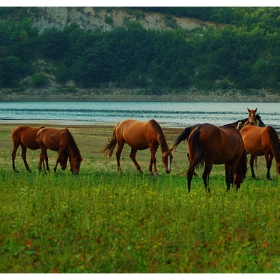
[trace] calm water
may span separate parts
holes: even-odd
[[[251,109],[257,108],[265,124],[279,127],[280,123],[280,103],[227,103],[215,102],[211,103],[199,102],[195,103],[181,102],[174,102],[170,103],[166,102],[0,102],[0,122],[27,123],[43,123],[42,120],[50,121],[53,123],[64,123],[69,125],[76,124],[102,124],[103,122],[116,123],[128,118],[143,120],[156,119],[162,126],[179,127],[185,127],[194,124],[208,122],[218,125],[223,125],[248,117],[247,107]]]

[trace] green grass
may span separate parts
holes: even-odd
[[[271,171],[272,181],[266,181],[264,162],[259,161],[259,180],[250,179],[250,171],[239,192],[232,191],[226,192],[224,172],[222,166],[214,166],[210,176],[211,195],[205,193],[200,171],[198,176],[193,178],[191,192],[187,193],[187,180],[183,172],[186,166],[185,155],[186,144],[181,146],[182,152],[175,153],[172,174],[164,174],[162,163],[158,162],[159,177],[148,176],[148,153],[140,152],[139,156],[144,175],[138,174],[129,159],[125,150],[122,160],[123,175],[116,172],[116,159],[103,159],[99,153],[86,153],[86,149],[91,149],[82,138],[87,139],[86,134],[80,133],[77,140],[84,158],[79,176],[72,176],[69,170],[46,174],[35,172],[38,160],[38,151],[28,153],[32,174],[25,171],[19,154],[16,163],[19,173],[14,173],[11,168],[10,147],[2,141],[0,168],[0,272],[57,273],[89,272],[96,273],[151,273],[155,272],[174,273],[200,273],[204,272],[223,273],[278,273],[280,269],[280,241],[279,237],[280,219],[280,193],[279,182],[274,163]],[[49,153],[50,166],[54,165],[56,153]],[[100,143],[106,144],[106,138],[102,133]],[[4,131],[0,135],[0,140],[8,138]],[[98,143],[100,137],[95,136]]]
[[[213,176],[214,185],[210,196],[205,194],[201,178],[194,178],[191,193],[186,192],[186,178],[169,176],[152,177],[148,175],[129,174],[117,175],[113,172],[102,173],[94,172],[73,176],[66,172],[60,172],[56,175],[52,174],[1,172],[0,195],[1,199],[0,272],[116,272],[273,272],[279,272],[280,264],[280,242],[278,236],[280,224],[280,214],[278,181],[274,180],[268,184],[264,181],[245,182],[240,191],[226,193],[223,175]]]

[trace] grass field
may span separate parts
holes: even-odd
[[[40,151],[27,151],[27,160],[33,173],[26,173],[19,148],[16,160],[17,173],[12,172],[11,159],[12,145],[11,130],[18,125],[0,124],[0,212],[1,218],[0,229],[0,273],[18,272],[39,273],[72,273],[76,272],[99,273],[151,273],[155,272],[170,273],[203,273],[207,272],[236,273],[278,273],[280,269],[280,240],[279,236],[280,220],[280,196],[279,179],[273,162],[270,182],[265,177],[266,171],[264,158],[259,158],[259,180],[252,179],[249,170],[239,192],[231,191],[227,193],[223,166],[214,166],[210,176],[211,195],[206,195],[200,169],[197,177],[193,177],[191,193],[187,193],[187,182],[185,174],[188,164],[186,159],[187,143],[181,143],[174,154],[171,174],[165,174],[159,150],[157,154],[159,177],[150,176],[148,170],[150,156],[148,150],[138,152],[137,159],[145,174],[139,175],[129,157],[129,148],[125,147],[121,160],[123,175],[117,172],[115,156],[111,158],[104,158],[100,151],[112,135],[113,126],[105,126],[69,127],[80,149],[83,159],[79,176],[70,175],[69,168],[65,171],[59,169],[55,175],[53,169],[57,153],[48,151],[51,172],[46,174],[37,172]],[[170,146],[182,130],[164,128],[164,132]]]

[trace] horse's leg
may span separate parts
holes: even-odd
[[[151,175],[156,174],[154,175],[158,175],[158,174],[156,166],[156,152],[158,148],[158,143],[156,143],[151,146],[150,145],[151,158],[150,162],[149,169]],[[153,174],[152,168],[153,164],[154,166],[154,172]]]
[[[260,177],[258,175],[258,158],[256,155],[255,160],[255,162],[254,166],[255,164],[256,174],[256,178]]]
[[[226,179],[227,191],[231,190],[230,189],[231,184],[233,183],[233,179],[232,166],[229,164],[225,164],[225,169]]]
[[[44,160],[44,156],[41,151],[40,155],[39,159],[40,158],[38,166],[38,168],[39,172],[42,168],[42,164],[43,162],[43,166],[45,170]]]
[[[270,154],[265,154],[266,163],[267,167],[267,172],[266,176],[268,180],[271,180],[270,174],[270,170],[272,163],[272,159],[273,161],[274,156]]]
[[[19,146],[19,143],[18,142],[14,142],[14,144],[12,154],[12,167],[15,172],[17,172],[16,168],[15,167],[15,163],[16,153]]]
[[[211,163],[213,162],[205,161],[205,166],[203,174],[203,177],[202,175],[204,182],[205,190],[209,192],[207,193],[210,193],[209,180],[210,175],[209,177],[209,175],[212,169],[213,164]]]
[[[189,152],[188,154],[187,152],[187,157],[190,163],[190,161]],[[193,175],[197,176],[197,173],[194,171]]]
[[[194,173],[194,169],[193,167],[189,167],[189,169],[187,171],[188,188],[188,192],[190,192],[191,186],[191,184],[192,178],[195,172]]]
[[[256,178],[254,170],[254,163],[256,156],[252,155],[250,157],[250,166],[252,177],[252,178]]]
[[[21,143],[22,153],[22,158],[23,160],[27,171],[31,172],[31,171],[26,160],[26,154],[27,148],[23,145]]]
[[[122,171],[120,167],[120,158],[122,150],[124,146],[124,142],[120,142],[122,143],[118,143],[118,146],[116,154],[117,162],[118,172],[119,170],[122,174]]]
[[[40,145],[41,152],[40,155],[40,160],[38,168],[38,170],[41,170],[42,166],[43,163],[44,172],[45,170],[46,172],[45,163],[44,161],[46,161],[47,170],[49,171],[47,160],[48,159],[47,154],[47,149],[44,145]]]
[[[59,157],[59,153],[58,151],[58,156],[54,169],[54,173],[56,173],[57,168],[59,161],[60,155]]]
[[[142,174],[143,173],[141,169],[141,168],[136,160],[136,156],[137,150],[132,148],[131,149],[130,157],[133,162],[134,163],[136,167],[139,172],[140,173]]]
[[[46,167],[47,171],[50,171],[48,163],[48,159],[47,150],[45,156]]]

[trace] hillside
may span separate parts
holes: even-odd
[[[278,101],[279,97],[278,90],[280,82],[277,60],[280,53],[273,42],[279,39],[272,33],[279,29],[272,17],[278,18],[274,10],[250,10],[226,10],[221,8],[209,14],[209,10],[196,11],[200,18],[215,18],[216,22],[181,16],[174,16],[168,11],[164,14],[152,9],[74,7],[32,7],[28,8],[7,8],[4,14],[2,9],[2,38],[8,37],[0,42],[0,66],[2,73],[0,80],[0,100],[106,100],[127,100],[214,101]],[[7,32],[8,21],[15,24],[14,40]],[[255,23],[257,15],[263,22],[261,26]],[[249,14],[247,18],[237,21],[241,14]],[[38,31],[38,35],[34,34],[35,27]],[[13,76],[8,73],[12,70]]]
[[[130,21],[137,21],[145,28],[161,30],[162,29],[174,29],[174,27],[185,29],[192,29],[200,27],[213,26],[215,28],[216,24],[207,21],[203,21],[192,18],[184,18],[173,16],[168,17],[163,14],[152,12],[144,12],[140,10],[136,10],[119,8],[105,8],[83,7],[76,8],[62,7],[42,7],[35,11],[27,13],[34,19],[34,26],[39,28],[40,32],[42,32],[46,29],[53,27],[60,29],[72,23],[76,23],[81,28],[86,30],[91,29],[99,29],[103,31],[110,31],[114,28],[122,26],[125,26],[125,22]]]

